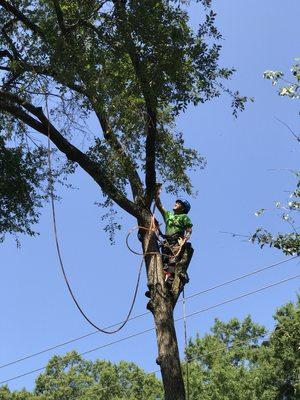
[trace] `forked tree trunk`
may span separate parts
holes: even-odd
[[[149,255],[145,257],[148,280],[148,285],[151,297],[148,303],[147,307],[153,314],[155,323],[158,351],[157,364],[160,366],[165,397],[164,400],[185,400],[185,391],[177,340],[173,315],[174,308],[179,295],[178,279],[175,279],[172,292],[165,284],[161,258],[157,242],[155,235],[144,235],[143,240],[144,253],[157,253],[154,255]]]

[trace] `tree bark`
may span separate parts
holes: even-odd
[[[165,284],[162,261],[156,237],[154,233],[148,232],[143,235],[143,247],[147,272],[149,292],[151,297],[147,305],[147,307],[153,315],[156,329],[157,344],[158,350],[157,364],[160,366],[165,396],[163,400],[186,400],[185,391],[179,353],[174,321],[173,312],[179,295],[177,291],[181,291],[180,287],[172,287],[172,289]],[[149,219],[148,222],[139,224],[143,226],[149,226]]]
[[[181,367],[177,340],[173,315],[173,302],[166,298],[165,299],[157,293],[154,300],[155,305],[152,312],[153,314],[156,328],[156,332],[158,351],[157,364],[160,366],[165,395],[165,400],[185,400],[185,391]]]

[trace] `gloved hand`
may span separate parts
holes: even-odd
[[[181,238],[181,236],[178,240],[178,242],[179,246],[183,246],[185,244],[186,240],[185,238]]]

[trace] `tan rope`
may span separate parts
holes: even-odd
[[[53,189],[53,179],[51,159],[51,153],[50,130],[50,116],[48,104],[48,99],[46,94],[45,96],[46,104],[46,108],[48,123],[48,135],[47,133],[48,141],[48,160],[49,182],[49,189],[51,202],[52,216],[54,234],[57,253],[62,273],[70,295],[76,306],[79,311],[85,320],[92,326],[99,331],[106,334],[113,334],[118,332],[126,325],[129,320],[134,307],[138,291],[140,280],[144,258],[141,262],[139,268],[137,281],[132,301],[129,310],[125,319],[118,328],[110,331],[105,329],[101,328],[90,319],[80,305],[72,289],[67,276],[64,265],[61,252],[60,247],[58,236],[56,217],[55,204]]]

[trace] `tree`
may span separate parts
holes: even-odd
[[[210,333],[190,339],[186,351],[186,359],[183,366],[184,372],[188,363],[189,375],[190,399],[219,400],[298,400],[300,393],[300,347],[300,295],[294,303],[290,302],[279,308],[274,315],[275,325],[273,331],[269,332],[262,326],[255,323],[249,315],[243,321],[233,318],[226,322],[216,319]],[[125,400],[155,400],[162,397],[162,384],[154,375],[145,373],[136,364],[122,361],[117,364],[102,360],[89,361],[84,359],[74,351],[62,356],[55,356],[50,359],[44,373],[37,377],[33,393],[24,390],[11,392],[7,387],[0,388],[1,400]]]
[[[6,387],[1,387],[0,390],[0,395],[1,400],[39,400],[38,398],[31,393],[27,391],[23,390],[19,392],[12,392]]]
[[[216,320],[210,334],[206,334],[203,338],[198,337],[190,342],[186,350],[186,359],[189,365],[191,400],[202,399],[229,400],[298,400],[300,393],[300,386],[299,382],[300,370],[299,346],[300,340],[300,296],[295,303],[289,303],[279,308],[274,315],[275,327],[273,331],[269,333],[265,328],[254,323],[248,315],[242,322],[234,318],[227,323]]]
[[[297,179],[296,188],[291,192],[288,200],[286,203],[276,202],[276,208],[282,210],[282,219],[290,225],[291,230],[288,232],[273,234],[264,229],[260,228],[252,235],[252,242],[256,242],[262,247],[268,245],[280,249],[285,255],[300,255],[300,235],[297,230],[295,222],[298,216],[300,209],[300,171],[293,171],[293,173]],[[265,71],[264,78],[271,80],[273,86],[277,85],[280,80],[284,85],[279,88],[278,93],[280,96],[287,97],[293,100],[300,100],[300,68],[299,59],[296,59],[296,63],[292,66],[291,70],[293,77],[293,81],[287,80],[281,71]],[[287,127],[299,145],[300,139],[300,135],[293,132],[293,131],[285,122],[280,121]],[[264,214],[264,209],[260,209],[256,214],[258,216]]]
[[[46,367],[46,371],[37,378],[35,387],[33,393],[25,391],[20,391],[10,392],[5,386],[0,391],[1,400],[91,400],[95,399],[106,400],[156,400],[157,397],[162,396],[162,387],[161,382],[156,379],[155,375],[145,373],[135,364],[122,361],[118,364],[114,364],[108,361],[98,360],[93,362],[85,360],[74,351],[62,356],[55,356],[50,359]]]
[[[198,337],[193,341],[191,340],[186,351],[186,358],[189,363],[191,395],[191,399],[195,400],[199,398],[207,400],[210,399],[223,400],[228,399],[236,400],[257,399],[254,396],[256,383],[253,379],[252,368],[257,350],[258,344],[264,336],[266,332],[264,328],[254,323],[249,315],[243,322],[233,317],[227,324],[221,321],[217,318],[210,334],[206,334],[203,338]]]
[[[151,222],[150,208],[156,192],[157,181],[163,182],[168,192],[175,193],[179,190],[192,193],[192,184],[188,175],[189,169],[204,165],[204,159],[194,150],[184,146],[183,136],[174,131],[175,117],[191,103],[197,105],[220,95],[222,89],[232,95],[233,114],[238,109],[243,109],[246,98],[225,88],[219,79],[231,77],[233,70],[219,67],[218,63],[221,46],[217,43],[221,36],[214,25],[215,15],[210,9],[210,0],[199,1],[208,12],[197,32],[190,27],[186,0],[85,0],[78,2],[74,0],[22,0],[12,1],[0,0],[0,21],[2,34],[0,39],[1,75],[0,106],[1,152],[0,165],[5,177],[0,187],[1,203],[0,232],[3,238],[6,233],[23,233],[34,234],[32,224],[37,222],[43,199],[47,197],[49,188],[45,182],[47,174],[47,153],[44,142],[31,137],[32,129],[40,138],[49,139],[55,147],[56,163],[50,182],[50,188],[62,173],[72,173],[77,165],[100,187],[104,206],[111,207],[115,205],[135,218],[140,226],[148,228]],[[181,289],[179,279],[175,280],[171,292],[164,284],[161,259],[156,238],[152,231],[142,230],[142,244],[145,258],[148,282],[151,296],[148,306],[154,316],[157,334],[158,356],[157,361],[161,368],[166,400],[185,399],[184,389],[173,317],[173,311]],[[84,134],[85,126],[92,117],[96,120],[102,132],[91,138],[88,151],[77,145]],[[21,185],[21,192],[18,197],[12,187]],[[113,223],[107,228],[112,232],[118,226]],[[69,162],[62,162],[62,154]]]
[[[260,361],[260,367],[264,373],[264,384],[267,388],[271,385],[275,394],[273,398],[277,400],[295,400],[299,398],[300,394],[300,333],[300,298],[299,294],[296,303],[289,303],[279,308],[274,316],[275,322],[275,328],[270,337],[268,350],[265,355]]]

